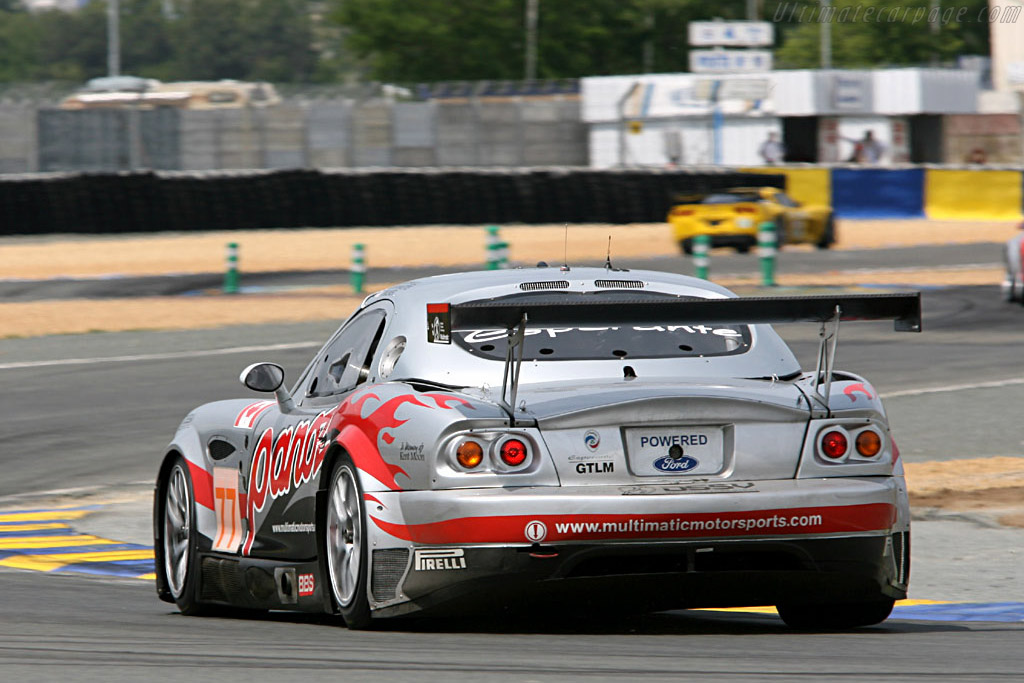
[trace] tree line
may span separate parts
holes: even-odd
[[[403,83],[456,80],[523,79],[526,36],[524,0],[177,0],[120,0],[121,72],[169,81],[230,78],[288,83],[329,83],[370,80]],[[687,24],[694,20],[746,18],[747,0],[538,0],[537,76],[543,79],[688,70]],[[988,23],[982,18],[987,0],[958,0],[957,13],[935,8],[931,0],[834,0],[829,18],[833,66],[842,68],[949,63],[961,54],[989,54]],[[107,73],[106,1],[93,0],[77,11],[26,12],[19,0],[0,0],[0,82],[50,80],[81,81]],[[779,68],[817,68],[822,17],[818,0],[755,0],[759,16],[776,24],[775,64]]]

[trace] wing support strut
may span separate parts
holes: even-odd
[[[821,321],[819,332],[819,345],[817,357],[817,363],[814,380],[814,388],[816,393],[823,401],[827,409],[829,405],[829,399],[832,380],[832,374],[838,342],[838,335],[842,311],[840,305],[836,305],[831,319]]]
[[[508,412],[510,417],[510,427],[515,427],[515,419],[516,401],[523,357],[525,333],[528,316],[527,312],[523,312],[521,319],[516,325],[508,329],[506,354],[502,385],[501,401]]]

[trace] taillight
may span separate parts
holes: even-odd
[[[752,207],[742,206],[738,206],[733,208],[736,213],[756,213],[756,209]]]
[[[821,446],[822,454],[831,459],[840,459],[847,453],[848,447],[848,441],[846,435],[839,431],[834,430],[825,434],[821,441]]]
[[[468,469],[476,468],[482,462],[483,456],[483,450],[480,444],[475,441],[469,440],[464,440],[458,447],[456,451],[456,456],[459,464]]]
[[[513,467],[520,465],[526,460],[527,454],[527,449],[525,444],[521,441],[517,439],[509,439],[501,444],[499,454],[502,461],[506,464]]]
[[[881,451],[882,445],[880,436],[874,430],[868,429],[859,433],[855,440],[855,446],[857,451],[861,456],[868,457],[874,457]]]
[[[676,216],[689,216],[694,214],[694,210],[690,209],[678,208],[673,208],[671,211],[671,215]]]

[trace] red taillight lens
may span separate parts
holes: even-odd
[[[856,436],[855,445],[857,451],[861,456],[868,457],[874,457],[880,452],[882,445],[880,436],[871,429],[863,431]]]
[[[517,439],[510,439],[501,444],[500,450],[500,456],[503,462],[510,466],[517,466],[522,464],[525,460],[527,456],[527,452],[526,445],[521,441]]]
[[[689,216],[694,214],[694,210],[691,209],[675,208],[671,210],[671,215],[676,216]]]
[[[756,213],[756,209],[752,207],[742,206],[738,206],[734,208],[736,213]]]
[[[836,431],[830,431],[822,438],[821,445],[822,452],[827,458],[838,459],[842,457],[846,454],[848,447],[848,441],[846,436],[842,432]]]
[[[461,443],[458,447],[456,453],[459,464],[468,469],[474,468],[482,462],[483,454],[483,450],[480,444],[474,441],[468,440]]]

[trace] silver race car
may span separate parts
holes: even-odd
[[[1004,246],[1003,257],[1006,272],[1002,286],[1003,298],[1009,302],[1015,302],[1024,304],[1024,268],[1022,262],[1024,258],[1024,233],[1023,231],[1006,242]],[[1020,226],[1024,231],[1024,222]]]
[[[844,628],[880,623],[908,590],[910,517],[902,466],[878,393],[865,378],[832,368],[839,321],[886,319],[903,331],[920,331],[919,294],[743,298],[704,280],[656,272],[540,267],[439,276],[413,281],[370,295],[313,358],[289,392],[280,366],[261,362],[242,371],[242,383],[273,398],[221,401],[201,406],[185,416],[168,448],[156,482],[154,521],[158,595],[187,614],[232,607],[340,613],[350,628],[366,628],[372,617],[504,608],[643,612],[673,608],[775,605],[786,624],[803,628]],[[822,326],[817,368],[804,371],[769,323],[804,321]]]

